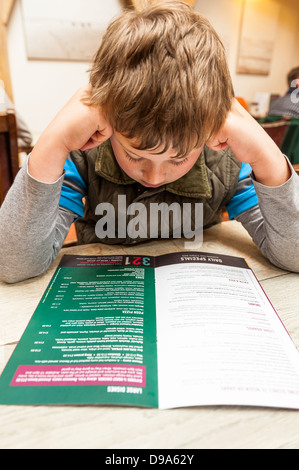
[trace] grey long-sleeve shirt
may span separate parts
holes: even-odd
[[[60,249],[72,223],[77,215],[58,206],[63,180],[63,174],[55,183],[49,184],[37,181],[28,174],[27,164],[19,172],[5,200],[0,209],[0,280],[10,283],[14,283],[37,276],[44,272],[55,259]],[[240,214],[237,218],[249,233],[260,250],[274,265],[290,271],[299,272],[299,178],[290,165],[292,172],[291,178],[280,187],[267,187],[253,180],[259,203],[260,204]]]

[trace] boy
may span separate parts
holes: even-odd
[[[147,207],[163,202],[169,206],[174,203],[203,204],[204,227],[217,223],[222,206],[226,205],[231,218],[235,218],[243,224],[264,254],[277,266],[299,272],[298,216],[299,210],[299,181],[291,166],[274,143],[235,99],[222,43],[208,21],[183,2],[167,2],[150,6],[139,12],[128,11],[112,23],[105,34],[91,70],[90,85],[82,87],[64,107],[40,137],[25,168],[21,169],[1,209],[1,229],[0,277],[7,282],[15,282],[41,274],[56,257],[71,224],[76,218],[79,242],[135,243],[121,227],[111,236],[97,237],[96,226],[102,220],[98,205],[104,202],[116,207],[120,196],[126,196],[126,204],[140,202]],[[174,223],[170,232],[175,232]]]

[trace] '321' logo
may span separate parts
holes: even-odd
[[[149,257],[131,256],[126,256],[125,261],[125,265],[142,266],[151,266],[151,258]]]

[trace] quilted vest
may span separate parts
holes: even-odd
[[[77,151],[71,152],[71,157],[83,179],[87,187],[87,194],[85,200],[84,217],[77,220],[76,225],[78,240],[80,244],[96,243],[100,242],[111,244],[134,244],[150,239],[151,205],[164,203],[171,209],[173,202],[177,206],[191,208],[191,229],[193,230],[195,222],[195,208],[197,203],[203,204],[203,229],[221,221],[221,210],[232,197],[235,192],[241,165],[229,149],[217,153],[206,146],[191,170],[181,178],[172,183],[156,188],[146,188],[133,180],[121,169],[116,160],[109,140],[98,147],[84,152]],[[140,237],[132,237],[129,232],[120,227],[118,220],[125,221],[127,227],[138,219],[138,210],[142,207],[147,215],[146,222],[147,226]],[[111,229],[99,237],[99,231],[95,231],[97,223],[104,223],[99,220],[104,217],[107,224],[116,225],[111,238]],[[174,220],[171,210],[165,213],[169,219],[169,238],[177,237],[178,227],[174,227]],[[153,238],[165,237],[160,220],[157,235]],[[112,212],[104,209],[108,207],[113,208],[112,220],[106,215]],[[130,207],[137,208],[137,212],[128,211]]]

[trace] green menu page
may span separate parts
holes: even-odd
[[[0,379],[0,404],[119,404],[158,407],[157,374],[156,323],[154,272],[150,258],[141,258],[126,256],[67,256],[63,257],[28,326]]]

